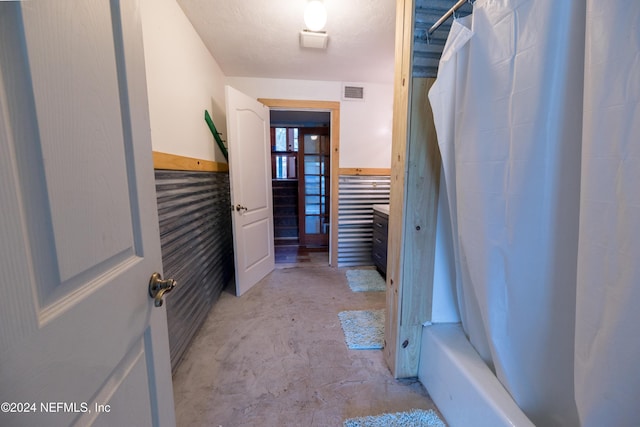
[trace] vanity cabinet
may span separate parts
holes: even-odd
[[[386,277],[387,259],[388,222],[388,214],[382,210],[374,209],[373,216],[373,230],[372,253],[372,257],[374,264],[381,273]]]

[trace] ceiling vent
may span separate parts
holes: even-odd
[[[300,32],[300,46],[304,48],[323,49],[327,49],[328,39],[328,34],[323,31],[314,31],[304,30]]]
[[[364,101],[364,87],[355,85],[347,84],[343,84],[342,99],[345,100],[355,100]]]

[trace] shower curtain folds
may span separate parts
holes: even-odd
[[[453,23],[440,63],[438,77],[429,94],[441,151],[446,188],[445,202],[449,204],[455,263],[454,269],[463,329],[474,347],[527,416],[538,426],[640,426],[640,341],[637,330],[640,318],[640,153],[640,1],[477,0],[471,22],[460,20]]]
[[[587,2],[587,15],[580,226],[578,259],[575,367],[576,400],[582,427],[640,425],[640,341],[637,330],[640,320],[640,218],[640,2],[622,0],[603,2],[592,0]]]
[[[501,1],[479,0],[474,3],[471,28],[473,36],[455,55],[455,61],[444,54],[437,80],[430,93],[441,152],[453,231],[456,279],[463,326],[471,342],[521,408],[537,426],[579,426],[574,393],[573,357],[574,349],[582,113],[582,79],[584,60],[585,4],[580,1]],[[461,30],[452,28],[451,37],[459,41]]]

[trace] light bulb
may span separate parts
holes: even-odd
[[[323,29],[326,23],[327,15],[325,7],[322,1],[318,0],[311,0],[308,4],[305,10],[304,15],[304,20],[306,25],[309,30],[314,31],[319,31]]]

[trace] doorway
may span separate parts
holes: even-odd
[[[337,203],[339,127],[339,102],[258,99],[270,108],[272,127],[272,165],[274,197],[274,243],[276,254],[276,262],[295,263],[317,262],[319,256],[324,257],[324,264],[337,265],[337,224],[338,208]],[[279,215],[275,208],[282,200],[286,200],[284,210],[287,214]],[[276,133],[280,134],[281,142],[276,142]]]
[[[328,125],[324,127],[305,127],[300,129],[299,134],[300,145],[299,180],[298,191],[299,197],[299,233],[300,245],[309,248],[327,248],[328,253],[328,243],[330,192],[330,147],[329,130]]]
[[[274,223],[274,244],[276,256],[276,263],[308,263],[312,258],[317,262],[328,265],[330,186],[330,112],[273,110],[270,115],[271,133],[272,190]]]

